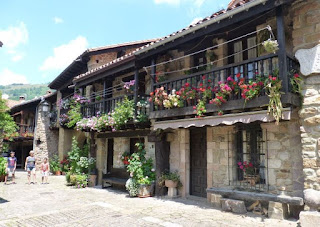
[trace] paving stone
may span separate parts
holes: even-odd
[[[222,210],[225,211],[230,211],[234,213],[242,214],[247,213],[246,207],[245,206],[244,201],[229,199],[225,198],[221,198]]]
[[[308,227],[319,226],[320,224],[320,213],[316,211],[302,211],[304,212],[300,212],[300,223],[301,227]]]
[[[17,172],[17,184],[5,186],[0,182],[0,197],[10,202],[0,203],[0,226],[38,227],[39,226],[64,226],[68,227],[77,226],[92,226],[96,227],[103,226],[128,226],[132,227],[137,226],[205,226],[238,226],[241,220],[241,226],[296,226],[298,222],[292,221],[256,218],[260,216],[248,213],[244,216],[240,216],[232,213],[226,213],[216,209],[212,209],[212,205],[204,200],[197,200],[177,198],[175,200],[155,198],[129,198],[126,192],[117,191],[110,188],[106,189],[91,188],[81,189],[76,189],[66,186],[64,176],[59,176],[49,177],[49,185],[26,185],[27,177],[26,172]]]

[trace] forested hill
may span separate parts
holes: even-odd
[[[9,95],[9,99],[12,100],[19,100],[19,96],[24,95],[26,98],[26,100],[30,100],[36,97],[37,95],[37,97],[47,94],[45,93],[49,90],[48,85],[49,84],[13,84],[11,85],[5,85],[7,86],[0,85],[0,91],[2,92],[3,96],[4,94]]]

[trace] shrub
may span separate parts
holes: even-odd
[[[70,175],[70,184],[76,187],[77,188],[83,188],[87,187],[88,183],[88,175],[84,174],[73,174],[75,175]]]
[[[0,157],[0,176],[3,175],[7,174],[6,173],[6,165],[7,161],[6,158],[2,157]]]
[[[50,164],[50,168],[51,172],[56,173],[54,172],[61,171],[61,169],[58,156],[56,155],[54,156],[53,156],[49,162]]]
[[[139,185],[133,178],[129,178],[127,181],[125,186],[127,191],[128,191],[130,196],[134,197],[138,195],[139,189]]]
[[[69,172],[67,172],[65,176],[66,178],[67,183],[70,184],[71,182],[71,173]]]

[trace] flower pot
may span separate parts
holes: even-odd
[[[6,175],[0,175],[0,182],[4,182],[5,176]]]
[[[89,187],[93,187],[96,186],[96,182],[97,176],[96,174],[90,174],[89,177],[89,182],[88,183]]]
[[[153,196],[154,190],[154,184],[150,184],[152,185],[139,185],[138,197],[142,198],[149,197]]]
[[[171,180],[165,180],[165,186],[169,188],[177,188],[178,184],[179,183]]]
[[[255,186],[257,182],[258,183],[260,179],[260,176],[258,175],[246,175],[245,177],[244,175],[244,178],[251,186]]]
[[[59,171],[61,170],[57,171],[56,170],[55,175],[60,176],[61,175],[61,171]]]

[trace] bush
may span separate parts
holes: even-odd
[[[80,175],[82,174],[73,174],[75,175],[70,175],[70,184],[76,187],[77,188],[83,188],[87,187],[88,183],[88,175],[84,174]]]
[[[71,173],[69,172],[67,172],[65,176],[66,176],[66,180],[69,185],[71,181],[70,176],[71,178]]]
[[[130,196],[134,197],[138,195],[139,189],[139,185],[133,178],[129,178],[127,181],[125,186],[127,191],[128,191]]]
[[[61,171],[61,169],[58,156],[56,155],[54,156],[53,156],[49,162],[50,164],[50,168],[51,172],[56,173],[54,172]]]
[[[3,157],[0,157],[0,176],[3,175],[7,174],[6,173],[6,169],[7,159]]]

